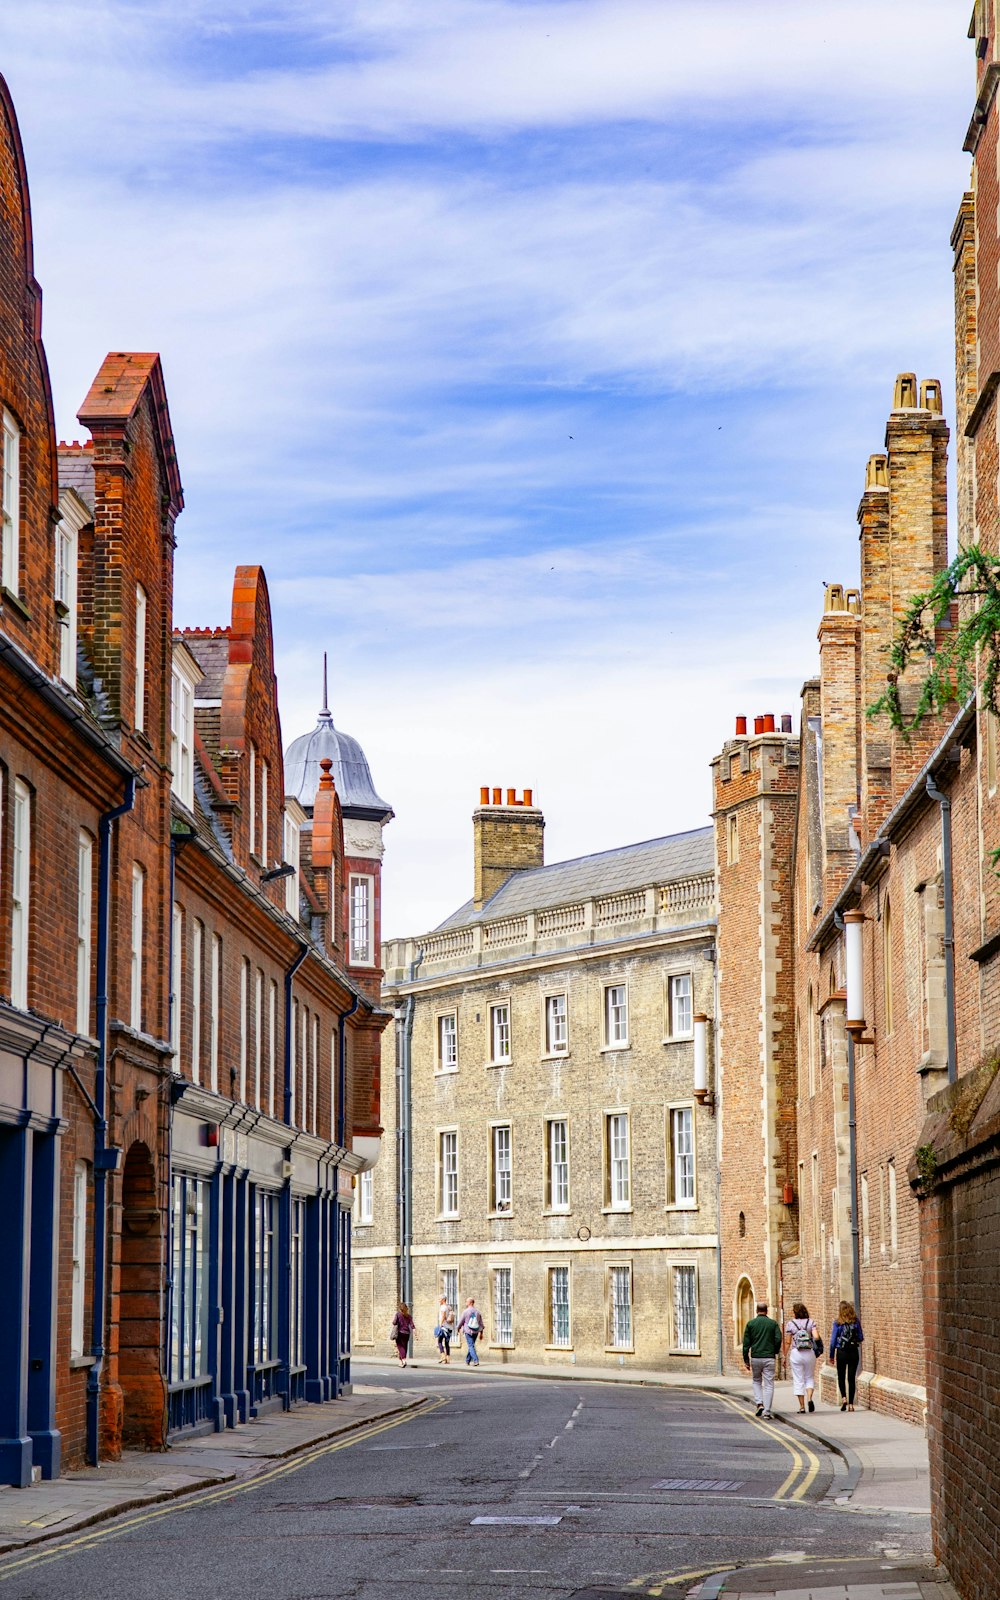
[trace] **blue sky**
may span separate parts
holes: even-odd
[[[703,824],[710,801],[708,762],[739,712],[792,711],[812,670],[823,582],[856,578],[856,511],[867,454],[879,448],[896,371],[913,370],[954,390],[949,233],[969,171],[961,146],[974,97],[966,2],[851,0],[808,8],[793,0],[217,0],[31,0],[0,15],[0,64],[15,97],[26,146],[59,433],[76,435],[75,410],[107,348],[161,350],[188,507],[178,526],[176,614],[192,625],[226,621],[233,566],[260,559],[272,590],[285,740],[313,723],[325,647],[335,720],[364,743],[378,788],[395,806],[385,872],[386,932],[422,932],[467,897],[471,884],[471,814],[481,784],[533,788],[546,813],[549,860]]]

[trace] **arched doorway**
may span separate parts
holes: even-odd
[[[756,1311],[756,1296],[751,1280],[743,1275],[737,1285],[735,1299],[735,1341],[737,1349],[741,1349],[744,1331],[748,1322],[753,1319]]]
[[[127,1447],[162,1449],[165,1436],[165,1388],[161,1367],[161,1217],[157,1199],[155,1167],[147,1144],[137,1140],[130,1146],[125,1159],[122,1188],[121,1281],[119,1316],[119,1373],[123,1399],[122,1444]]]

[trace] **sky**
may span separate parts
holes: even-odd
[[[14,97],[26,150],[47,350],[61,438],[83,436],[74,416],[107,349],[160,350],[187,504],[178,526],[175,617],[183,626],[227,623],[235,565],[262,562],[272,598],[284,740],[314,725],[326,649],[334,722],[363,743],[378,791],[393,805],[383,877],[383,933],[426,932],[472,893],[472,815],[481,785],[532,789],[546,816],[546,860],[558,860],[708,823],[711,760],[739,714],[798,712],[801,682],[813,672],[824,581],[857,581],[857,508],[868,454],[880,449],[897,371],[942,379],[950,416],[954,382],[950,232],[970,170],[961,148],[975,96],[966,0],[474,0],[25,0],[0,10],[0,66]]]

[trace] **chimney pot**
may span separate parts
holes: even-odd
[[[737,737],[745,736],[747,732],[747,717],[744,715],[737,715],[735,721],[735,732]]]
[[[765,714],[763,719],[764,723],[763,732],[775,732],[775,719],[774,714]]]
[[[867,465],[865,487],[866,491],[873,489],[884,489],[888,488],[887,469],[887,457],[883,452],[870,455]]]
[[[517,804],[516,797],[516,790],[513,788],[508,788],[506,792],[507,804],[509,806],[513,806]]]
[[[756,736],[764,732],[764,717],[759,715],[754,717],[754,732]]]
[[[893,406],[893,411],[897,411],[916,408],[918,403],[917,386],[917,381],[914,373],[901,373],[896,377]]]
[[[494,787],[492,791],[492,802],[495,806],[501,804],[501,798],[502,792],[500,788]]]
[[[488,786],[482,787],[481,785],[480,790],[480,805],[489,805],[490,791]]]
[[[925,380],[920,386],[920,404],[922,408],[931,412],[940,414],[942,410],[942,398],[941,385],[938,380]]]
[[[784,733],[792,733],[792,716],[789,712],[781,715],[781,731]]]
[[[529,788],[524,790],[524,805],[527,807],[533,807],[533,790]]]

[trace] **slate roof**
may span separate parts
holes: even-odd
[[[230,643],[228,629],[209,630],[187,629],[176,632],[174,637],[182,640],[196,660],[204,675],[197,688],[195,697],[197,701],[221,699],[224,680],[229,660]]]
[[[76,444],[68,446],[61,444],[58,450],[58,480],[60,489],[74,489],[90,510],[94,509],[95,499],[93,453],[91,448]]]
[[[392,808],[375,790],[368,763],[359,741],[335,728],[329,709],[324,703],[314,730],[293,740],[284,754],[285,793],[294,796],[307,811],[313,807],[321,776],[320,761],[328,758],[332,763],[332,774],[344,814],[372,818],[382,823],[388,822],[394,815]]]
[[[446,919],[435,932],[580,901],[598,896],[711,872],[714,868],[713,830],[710,826],[519,872],[506,881],[477,913],[471,900]]]

